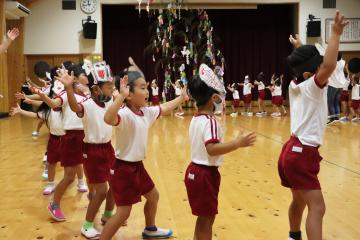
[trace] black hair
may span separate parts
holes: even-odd
[[[123,77],[127,75],[127,69],[125,69],[121,71],[117,74],[113,76],[115,87],[119,92],[120,90],[120,88],[121,82],[120,82]]]
[[[258,77],[256,77],[258,81],[260,81],[264,82],[265,76],[266,75],[262,72],[261,72],[256,76]]]
[[[128,78],[128,82],[129,90],[130,92],[134,92],[135,84],[137,79],[138,80],[139,78],[143,78],[142,74],[140,72],[136,71],[127,71]]]
[[[184,84],[181,80],[179,83],[179,84],[181,88],[184,88]]]
[[[287,62],[294,74],[298,79],[303,77],[303,73],[306,72],[315,73],[323,61],[323,58],[319,53],[315,46],[309,45],[304,45],[300,47],[295,49],[294,49],[292,53],[287,57]]]
[[[199,75],[195,75],[188,83],[188,86],[189,92],[191,96],[195,101],[198,107],[203,106],[208,102],[211,98],[213,94],[219,94],[219,92],[212,88],[208,86],[201,80]]]
[[[65,61],[62,63],[66,70],[70,71],[72,70],[70,70],[71,68],[71,67],[75,64],[71,61]]]

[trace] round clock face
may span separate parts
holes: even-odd
[[[95,0],[81,0],[80,3],[80,7],[82,11],[88,14],[91,13],[95,12],[97,7],[97,1]]]

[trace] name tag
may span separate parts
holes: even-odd
[[[87,154],[83,154],[83,158],[87,158]]]
[[[194,174],[189,173],[188,175],[188,179],[194,180],[195,176]]]
[[[303,149],[302,147],[293,146],[292,149],[293,153],[294,152],[302,153]]]
[[[110,174],[113,175],[114,175],[114,170],[112,169],[110,169]]]

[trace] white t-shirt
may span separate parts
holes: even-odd
[[[51,109],[48,117],[47,124],[49,128],[51,134],[57,136],[61,136],[65,135],[65,132],[63,126],[62,115],[61,111],[58,111]],[[42,112],[38,112],[37,115],[39,119],[46,120],[46,116],[44,111],[40,111]]]
[[[282,96],[282,87],[280,86],[276,86],[275,84],[274,89],[274,91],[272,91],[272,96]]]
[[[61,103],[63,120],[63,124],[64,130],[83,130],[83,125],[82,120],[78,117],[76,113],[72,111],[69,104],[68,103],[67,93],[65,91],[61,93],[55,98],[59,98],[61,99]],[[75,97],[78,103],[79,103],[87,99],[86,97],[75,93]]]
[[[115,148],[116,158],[119,159],[130,162],[136,162],[140,161],[145,160],[146,156],[147,146],[147,142],[148,130],[155,121],[161,114],[161,110],[160,106],[146,107],[141,108],[141,113],[135,113],[129,108],[125,106],[118,111],[119,122],[115,129],[116,133],[116,141]]]
[[[84,140],[85,143],[94,143],[92,144],[106,143],[110,142],[112,135],[112,126],[105,123],[104,116],[106,111],[113,102],[113,99],[103,105],[105,106],[100,106],[91,98],[89,98],[79,104],[83,107],[83,113],[78,115],[82,117],[82,119],[84,130],[85,135]]]
[[[243,95],[247,95],[251,94],[251,84],[249,83],[245,84],[244,83],[243,90]]]
[[[261,91],[259,90],[264,90],[265,88],[265,86],[263,82],[261,81],[259,81],[258,90]]]
[[[328,110],[327,103],[327,86],[320,88],[316,83],[315,77],[314,76],[297,85],[293,80],[289,86],[289,96],[291,120],[291,133],[297,137],[303,145],[306,145],[316,147],[323,144],[324,131],[326,126]]]
[[[43,91],[45,95],[49,96],[51,87],[51,85],[48,85],[46,86],[41,89],[42,91],[42,93]]]
[[[346,80],[343,86],[343,91],[348,91],[350,83],[350,79],[346,78]]]
[[[158,96],[158,94],[159,88],[157,87],[152,87],[152,95],[154,96]]]
[[[222,165],[223,161],[223,155],[215,156],[210,156],[206,149],[206,145],[210,143],[221,143],[223,140],[223,133],[219,124],[214,116],[204,114],[200,114],[194,116],[191,121],[189,129],[189,133],[191,146],[191,158],[192,162],[202,165],[211,166],[218,166]]]
[[[238,100],[239,98],[239,94],[238,90],[234,90],[234,92],[232,94],[234,100]]]
[[[180,96],[181,94],[181,88],[179,87],[175,87],[175,94],[176,96]]]
[[[342,59],[338,61],[335,69],[329,79],[329,81],[328,85],[335,88],[343,88],[344,85],[346,80],[344,73],[345,61]]]
[[[355,84],[352,88],[352,100],[360,100],[359,91],[360,84],[359,86],[359,84]]]

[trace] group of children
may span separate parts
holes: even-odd
[[[169,238],[172,234],[172,230],[157,228],[155,219],[159,194],[151,178],[143,164],[146,154],[148,129],[160,116],[173,110],[182,103],[189,99],[186,87],[181,90],[176,98],[163,104],[149,107],[148,102],[149,95],[144,75],[130,58],[130,66],[115,84],[115,91],[109,67],[103,62],[93,64],[88,63],[56,68],[52,78],[62,83],[65,89],[56,95],[46,94],[34,86],[32,90],[46,110],[35,113],[26,112],[18,107],[12,108],[12,113],[45,119],[51,133],[48,144],[48,161],[55,165],[58,160],[64,168],[64,177],[56,186],[54,196],[48,207],[51,217],[57,221],[64,221],[65,217],[60,208],[61,198],[83,164],[90,190],[88,207],[81,233],[89,239],[110,239],[122,225],[126,224],[133,205],[140,201],[143,195],[146,200],[144,211],[146,226],[142,234],[144,238]],[[287,60],[297,78],[289,85],[292,136],[282,149],[278,164],[279,175],[283,186],[290,188],[293,198],[289,210],[290,233],[289,240],[301,240],[300,226],[304,207],[308,207],[306,230],[309,240],[322,240],[322,220],[325,210],[325,206],[318,177],[321,158],[318,149],[323,142],[323,136],[327,118],[326,95],[327,81],[335,67],[340,37],[347,23],[338,11],[335,17],[331,35],[325,55],[321,56],[320,52],[316,47],[302,44],[298,37],[289,39],[295,48]],[[241,148],[254,145],[256,138],[255,133],[241,133],[233,140],[224,143],[222,128],[214,114],[216,106],[222,104],[225,91],[225,87],[213,70],[205,64],[201,64],[198,73],[187,83],[189,93],[196,103],[198,110],[192,119],[189,128],[191,147],[191,162],[187,168],[184,178],[190,206],[193,214],[197,217],[194,235],[195,240],[212,240],[212,228],[218,209],[218,196],[221,179],[218,169],[223,163],[223,155]],[[93,222],[100,205],[106,199],[105,211],[102,220],[105,225],[101,234],[93,227]],[[251,88],[253,87],[248,78],[244,83],[246,109],[250,112]],[[274,78],[271,87],[275,97],[281,96],[281,88]],[[262,80],[258,78],[254,83],[260,92],[266,90]],[[110,143],[112,128],[115,128],[115,151]],[[264,112],[263,106],[259,102],[260,114]],[[274,98],[273,102],[280,104],[282,100]],[[111,214],[116,203],[116,215]]]

